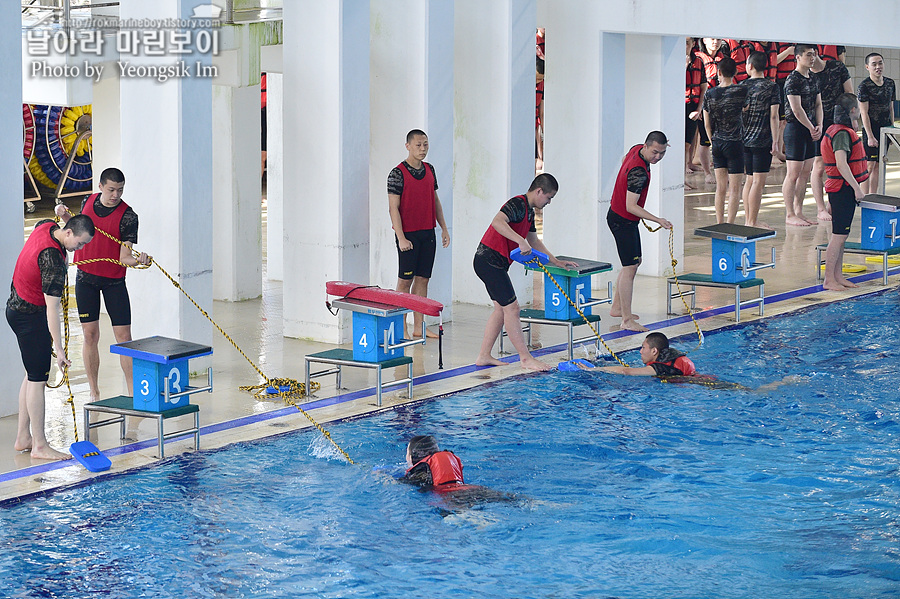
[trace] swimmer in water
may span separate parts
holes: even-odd
[[[505,502],[512,503],[521,500],[517,496],[488,488],[483,486],[466,484],[463,477],[463,466],[461,460],[451,451],[440,449],[434,437],[429,435],[414,436],[407,445],[406,460],[408,469],[400,481],[418,486],[424,491],[429,491],[440,494],[443,506],[439,511],[444,516],[488,503]]]
[[[637,376],[654,376],[665,382],[701,384],[715,389],[731,389],[762,392],[770,391],[782,385],[799,382],[802,378],[795,375],[790,375],[779,381],[772,382],[755,389],[736,383],[721,380],[714,376],[698,374],[694,364],[685,354],[671,347],[666,334],[654,332],[647,335],[640,348],[640,354],[644,367],[611,366],[591,367],[579,362],[575,365],[582,370]]]

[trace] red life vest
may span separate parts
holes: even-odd
[[[86,200],[82,213],[89,216],[98,230],[90,243],[80,250],[74,251],[74,262],[100,258],[108,258],[119,260],[121,253],[121,246],[104,235],[100,231],[105,231],[117,239],[121,236],[120,229],[121,219],[128,206],[124,201],[120,201],[118,205],[108,216],[101,218],[94,212],[94,203],[99,194],[93,194]],[[80,270],[98,276],[118,279],[126,277],[127,268],[110,262],[102,261],[77,266]]]
[[[639,153],[644,144],[639,144],[632,147],[627,154],[619,170],[613,192],[611,203],[611,210],[618,215],[628,220],[635,221],[639,221],[640,217],[631,214],[627,209],[626,196],[627,198],[627,180],[628,172],[636,167],[641,167],[646,171],[648,179],[647,184],[641,192],[638,202],[639,206],[644,207],[649,187],[650,173],[650,169],[649,165]]]
[[[817,51],[819,56],[823,61],[834,60],[838,60],[837,51],[837,45],[817,45]]]
[[[535,116],[536,122],[536,126],[540,126],[540,107],[542,103],[544,95],[544,81],[542,80],[536,84]]]
[[[764,52],[767,56],[768,62],[765,77],[773,81],[776,79],[777,71],[777,44],[774,42],[764,44],[760,42],[754,42],[758,51]]]
[[[655,362],[653,363],[663,364],[678,369],[682,374],[682,376],[692,376],[697,372],[694,363],[686,356],[682,355],[674,360],[667,362]]]
[[[399,210],[404,233],[423,230],[433,230],[436,224],[435,203],[435,178],[431,166],[424,161],[422,165],[425,170],[425,176],[420,180],[415,178],[403,162],[398,167],[403,176],[404,184],[401,196]]]
[[[719,84],[718,75],[718,64],[725,56],[721,49],[717,50],[714,55],[709,55],[705,50],[703,44],[701,44],[701,49],[697,50],[696,53],[703,63],[706,75],[707,82],[709,87],[714,87]]]
[[[839,131],[848,131],[851,141],[851,151],[847,161],[853,175],[858,182],[866,181],[868,177],[866,153],[860,138],[852,128],[841,124],[833,124],[826,130],[821,143],[821,151],[827,179],[824,187],[826,192],[838,192],[846,182],[838,169],[832,144],[833,138]]]
[[[731,50],[731,58],[736,62],[736,73],[733,79],[736,84],[750,77],[746,70],[746,63],[747,59],[752,52],[756,50],[753,42],[746,40],[726,40]]]
[[[407,473],[420,464],[425,463],[430,470],[434,487],[453,484],[464,484],[462,461],[450,451],[439,451],[423,459],[413,466]]]
[[[261,108],[264,109],[267,107],[267,74],[263,73],[261,76]]]
[[[696,52],[692,51],[690,62],[686,64],[686,81],[685,104],[699,104],[701,95],[701,88],[703,81],[703,74],[704,69],[702,60],[697,56]]]
[[[795,69],[796,63],[794,55],[790,54],[781,62],[777,64],[776,78],[779,80],[783,80],[787,78],[790,73]],[[777,45],[776,61],[777,59],[777,54],[779,54],[787,48],[793,46],[793,43],[783,42],[778,42]]]
[[[491,224],[481,239],[481,243],[507,257],[509,264],[513,261],[509,257],[510,253],[519,246],[517,243],[503,236]],[[529,207],[526,211],[526,218],[517,223],[509,222],[510,227],[520,236],[526,238],[530,230],[533,223],[533,212]],[[520,198],[527,203],[527,196],[521,195],[515,197]]]
[[[51,221],[34,228],[17,259],[13,275],[13,285],[19,297],[32,304],[39,306],[45,306],[46,302],[43,294],[41,274],[38,263],[38,256],[45,249],[56,248],[66,260],[66,252],[58,241],[51,235],[50,230],[57,225]]]

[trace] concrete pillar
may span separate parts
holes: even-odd
[[[284,330],[286,336],[309,338],[332,343],[343,343],[349,336],[349,319],[332,317],[324,305],[324,286],[327,280],[344,280],[367,284],[369,276],[369,51],[370,9],[368,0],[339,0],[332,2],[305,0],[284,5],[284,56],[316,58],[304,60],[286,60],[284,66],[284,95],[290,99],[292,109],[284,112],[285,163],[292,174],[293,186],[284,204],[285,235],[284,240]]]
[[[628,35],[626,39],[625,93],[628,100],[624,111],[626,147],[642,142],[651,130],[660,130],[667,134],[672,148],[664,159],[652,168],[651,185],[645,206],[651,213],[669,219],[675,227],[675,259],[680,260],[683,250],[683,211],[684,199],[683,150],[684,144],[683,109],[679,106],[678,98],[683,97],[684,77],[683,39],[673,36]],[[642,233],[643,261],[640,273],[652,276],[663,276],[672,272],[667,232],[662,230],[654,234]]]
[[[284,280],[284,194],[283,79],[283,74],[269,71],[267,75],[267,243],[267,277],[271,280]]]
[[[212,85],[212,112],[213,116],[212,149],[213,175],[212,179],[213,215],[213,266],[215,273],[213,280],[213,298],[217,300],[236,301],[257,297],[261,294],[261,160],[260,84],[242,86]]]
[[[102,79],[93,85],[92,118],[92,128],[93,190],[97,189],[99,185],[99,178],[104,168],[112,167],[120,167],[122,163],[122,146],[120,110],[119,70],[114,64],[106,63],[103,70],[104,75]],[[71,205],[73,200],[68,200]]]
[[[16,3],[1,3],[0,8],[0,29],[4,32],[0,37],[0,81],[5,82],[0,88],[0,118],[8,125],[0,129],[0,179],[10,193],[3,194],[3,212],[9,216],[0,222],[0,284],[8,291],[17,257],[23,245],[23,204],[21,195],[23,166],[22,159],[22,136],[20,123],[22,119],[22,54],[21,7]],[[18,413],[18,392],[24,372],[15,336],[5,322],[0,325],[0,417]]]
[[[370,275],[372,284],[393,288],[397,281],[397,258],[394,237],[389,216],[386,183],[388,172],[406,157],[405,138],[408,131],[415,128],[424,130],[429,136],[429,156],[425,159],[435,167],[439,188],[438,193],[453,240],[453,53],[446,50],[453,46],[453,2],[449,0],[415,1],[376,0],[372,2],[371,79],[371,156],[369,213],[372,245]],[[442,249],[438,227],[438,247],[433,274],[429,287],[429,296],[444,303],[443,320],[452,320],[452,248]]]
[[[455,63],[454,82],[456,117],[454,147],[454,210],[455,234],[453,262],[459,266],[454,269],[453,289],[455,301],[483,304],[491,303],[482,285],[470,266],[475,249],[491,220],[505,201],[514,195],[525,193],[534,176],[534,99],[536,6],[534,0],[508,0],[486,3],[475,0],[458,0],[455,5]],[[524,274],[520,266],[514,265],[510,272],[520,303],[528,303],[532,295],[532,277]]]
[[[150,78],[126,77],[121,82],[122,165],[126,178],[126,200],[140,216],[139,248],[149,250],[155,258],[205,310],[212,309],[212,238],[220,233],[212,229],[212,84],[209,78],[193,76],[171,79],[161,84]],[[203,315],[154,268],[146,271],[131,272],[128,277],[133,313],[133,331],[135,338],[153,335],[161,335],[207,344],[212,344],[213,328]],[[122,19],[165,18],[190,19],[194,7],[207,3],[200,0],[159,0],[153,3],[125,3],[120,7]],[[161,64],[161,58],[130,55],[121,58],[135,64]],[[194,54],[188,63],[210,65],[210,55]]]

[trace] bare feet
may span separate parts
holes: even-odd
[[[27,437],[18,437],[15,442],[14,447],[15,451],[20,452],[28,451],[32,449],[33,439],[29,434]]]
[[[61,452],[54,449],[49,446],[46,446],[42,448],[33,448],[31,454],[32,459],[55,460],[67,460],[72,458],[70,454]]]
[[[439,338],[439,337],[438,333],[432,331],[426,328],[426,338],[433,339]],[[421,334],[415,333],[414,333],[411,338],[417,339],[421,339]]]
[[[506,365],[506,363],[490,355],[486,357],[479,356],[476,360],[475,363],[476,366],[501,366]]]
[[[521,364],[523,368],[536,371],[547,371],[552,370],[553,366],[549,364],[536,359],[532,357],[522,360]]]
[[[621,312],[617,310],[615,314],[611,309],[610,316],[613,317],[621,317],[623,316]],[[640,319],[640,315],[634,314],[632,314],[631,319],[632,320],[638,320]]]
[[[650,330],[639,323],[636,320],[630,319],[628,320],[623,320],[621,324],[621,328],[627,330],[638,332],[645,332]]]
[[[710,184],[712,184],[716,182],[715,180],[715,176],[714,175],[710,173],[705,176],[705,183]]]
[[[695,190],[696,188],[691,185],[686,181],[685,180],[684,185],[685,190]]]
[[[845,288],[858,288],[858,285],[844,278],[845,279],[839,279],[838,282],[840,284]]]
[[[817,219],[825,222],[832,221],[832,217],[830,213],[826,210],[822,210],[817,213]]]
[[[795,216],[788,216],[785,221],[786,225],[801,226],[805,227],[811,225],[811,223],[801,217]]]
[[[822,286],[824,290],[838,291],[842,291],[846,288],[842,284],[835,282],[824,282]]]

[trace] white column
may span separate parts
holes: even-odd
[[[269,71],[267,75],[267,241],[267,277],[271,280],[284,280],[284,236],[285,228],[283,216],[284,212],[283,105],[283,74]]]
[[[456,115],[454,150],[454,217],[455,227],[453,261],[458,267],[454,269],[453,289],[455,301],[484,304],[491,303],[482,285],[470,266],[475,249],[491,220],[505,201],[514,195],[525,193],[534,177],[534,113],[535,53],[534,46],[536,6],[534,0],[508,0],[486,3],[475,0],[458,0],[455,5],[455,61],[454,84]],[[532,278],[524,274],[520,266],[514,265],[509,272],[521,304],[530,302],[532,294]]]
[[[624,122],[625,106],[625,59],[626,47],[624,34],[600,32],[600,89],[599,116],[600,122],[598,168],[599,211],[596,225],[600,242],[599,257],[614,266],[614,276],[621,268],[615,241],[606,223],[606,216],[610,207],[612,194],[622,158],[630,142],[626,143]]]
[[[683,96],[684,61],[682,48],[676,46],[684,41],[674,36],[627,35],[626,40],[626,79],[625,92],[628,99],[625,112],[625,133],[627,145],[642,143],[651,130],[661,130],[666,134],[673,149],[661,162],[652,167],[651,185],[645,206],[650,212],[668,219],[675,225],[675,259],[680,260],[683,249],[683,204],[683,153],[684,141],[683,114],[679,113],[678,97]],[[642,233],[643,262],[640,273],[653,276],[661,276],[671,273],[671,260],[668,247],[668,232],[662,230],[654,234]]]
[[[96,190],[99,185],[99,177],[104,169],[110,167],[120,168],[122,161],[121,143],[120,98],[118,67],[111,63],[106,63],[104,70],[104,77],[93,86],[92,116],[92,133],[93,189]]]
[[[121,82],[122,165],[126,178],[125,199],[140,216],[139,248],[149,251],[201,306],[208,310],[212,309],[212,236],[220,234],[212,229],[212,108],[211,79],[195,77],[171,79],[162,84],[147,78],[126,77]],[[212,342],[213,329],[202,314],[154,268],[149,270],[129,273],[128,283],[132,301],[134,338],[161,335],[207,344]],[[171,18],[189,19],[195,6],[205,4],[200,0],[158,0],[153,3],[122,3],[120,16],[124,19]],[[121,58],[136,64],[162,64],[162,58],[129,55]],[[211,63],[209,55],[194,54],[188,62],[192,65],[198,60],[207,65]]]
[[[371,283],[392,289],[397,283],[397,253],[389,216],[386,183],[388,172],[408,156],[404,146],[406,133],[413,128],[423,129],[429,136],[429,156],[425,159],[435,167],[439,188],[438,192],[446,220],[453,236],[453,53],[446,50],[453,47],[453,0],[429,0],[425,2],[414,0],[375,0],[372,4],[372,21],[380,25],[373,28],[370,63],[372,70],[370,95],[371,113],[371,168],[369,178],[370,193]],[[437,229],[438,246],[433,274],[429,287],[429,296],[445,304],[443,318],[445,322],[452,318],[452,248],[442,249]]]
[[[339,0],[332,2],[305,0],[286,4],[284,8],[284,55],[298,58],[284,61],[284,92],[291,102],[291,110],[284,112],[284,131],[286,140],[284,160],[294,184],[284,205],[285,234],[284,241],[284,328],[286,336],[310,338],[333,343],[342,343],[350,332],[345,318],[337,319],[324,306],[324,285],[327,280],[344,280],[367,284],[369,276],[369,47],[370,13],[368,0]]]
[[[0,88],[0,117],[8,125],[0,129],[0,179],[8,190],[3,199],[3,212],[11,216],[0,223],[0,284],[7,298],[15,263],[23,244],[23,204],[20,192],[22,188],[22,136],[20,124],[22,117],[22,39],[20,6],[16,3],[0,3],[0,26],[3,32],[0,36],[0,81],[5,82]],[[0,417],[18,413],[18,391],[24,375],[24,371],[15,336],[5,321],[0,327]]]
[[[261,159],[260,84],[242,86],[212,85],[212,151],[213,171],[212,184],[213,210],[212,228],[215,233],[213,237],[213,296],[215,300],[236,301],[257,297],[261,294]],[[244,48],[238,51],[254,51]]]

